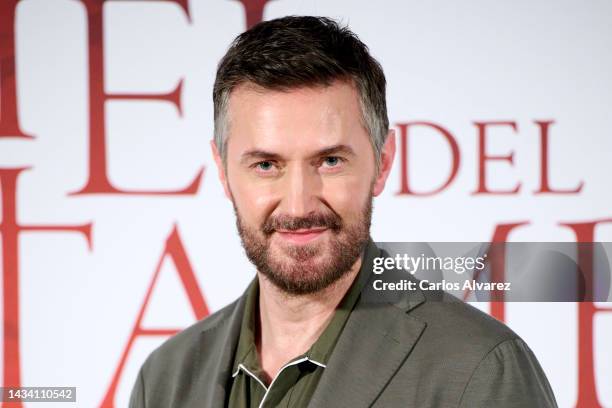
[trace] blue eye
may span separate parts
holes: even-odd
[[[264,161],[259,163],[258,162],[257,166],[260,170],[267,171],[271,170],[273,166],[271,162],[269,161]]]
[[[329,156],[324,158],[324,164],[330,167],[332,167],[337,166],[340,162],[340,158],[335,156]]]

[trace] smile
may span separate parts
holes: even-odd
[[[312,229],[286,230],[278,230],[276,231],[281,238],[292,243],[297,244],[303,244],[308,243],[316,239],[322,235],[328,228],[314,228]]]

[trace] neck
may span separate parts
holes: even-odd
[[[307,351],[318,338],[331,319],[335,310],[358,274],[362,262],[361,256],[346,274],[327,288],[312,294],[296,295],[288,294],[277,287],[264,276],[258,272],[260,289],[259,300],[259,322],[256,343],[263,370],[270,379],[274,377],[280,368],[291,359]]]

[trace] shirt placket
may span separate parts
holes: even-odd
[[[300,374],[300,370],[298,366],[305,359],[301,359],[289,363],[282,367],[270,384],[258,408],[266,408],[279,407],[280,404],[285,396],[287,396],[291,389],[296,383]]]

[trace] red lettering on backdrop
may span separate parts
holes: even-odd
[[[89,89],[89,174],[87,184],[80,190],[70,195],[95,194],[152,195],[189,195],[196,194],[205,168],[200,169],[190,184],[182,189],[171,191],[141,191],[121,189],[113,185],[108,177],[106,146],[106,103],[113,100],[148,100],[167,101],[174,105],[181,115],[180,97],[182,88],[182,78],[178,83],[177,87],[170,93],[162,94],[110,94],[105,91],[104,68],[103,6],[106,1],[100,0],[81,0],[86,9],[88,26]],[[182,8],[189,19],[187,0],[162,0],[174,2]]]
[[[108,407],[114,406],[114,401],[117,387],[128,356],[137,337],[146,336],[170,336],[175,334],[182,329],[155,329],[142,327],[142,321],[160,272],[163,261],[167,255],[170,256],[174,263],[182,284],[185,290],[190,304],[197,320],[201,320],[210,313],[199,286],[176,227],[175,225],[166,241],[165,248],[160,258],[136,320],[134,326],[105,396],[101,406]]]
[[[594,317],[597,312],[612,312],[612,307],[600,307],[591,302],[579,302],[578,307],[578,371],[577,375],[578,383],[578,399],[576,403],[576,408],[601,408],[597,393],[595,369],[594,340],[593,336],[594,328]],[[585,282],[586,295],[593,299],[593,247],[589,245],[578,246],[578,263],[580,268],[586,276]],[[561,223],[559,224],[570,228],[575,232],[577,242],[590,243],[595,241],[595,227],[599,224],[612,223],[612,217],[589,222],[575,223]]]
[[[507,242],[509,234],[516,228],[530,223],[526,221],[521,222],[504,224],[498,224],[494,231],[493,236],[490,242],[496,244],[492,246],[487,258],[491,266],[491,273],[490,282],[505,282],[505,247],[501,244]],[[503,291],[493,291],[490,304],[490,314],[500,321],[505,322],[505,307]],[[469,295],[469,291],[464,294],[464,301]],[[478,271],[474,276],[475,281],[479,276]]]
[[[549,146],[548,142],[549,130],[550,125],[554,123],[554,121],[534,121],[540,130],[540,144],[541,148],[540,153],[540,171],[541,169],[540,178],[540,189],[533,192],[536,193],[567,194],[575,194],[580,193],[583,187],[584,183],[581,181],[577,187],[573,189],[561,189],[553,190],[549,184],[549,176],[548,171],[550,167],[549,162],[548,148]]]
[[[510,126],[516,133],[517,129],[516,122],[504,121],[492,121],[488,122],[474,122],[478,130],[479,142],[479,153],[478,151],[479,170],[478,177],[479,181],[477,190],[471,194],[516,194],[520,189],[520,183],[517,184],[513,190],[502,190],[492,191],[487,188],[486,181],[486,162],[495,160],[500,161],[506,161],[513,165],[513,160],[514,152],[513,152],[506,156],[489,156],[486,152],[486,143],[487,133],[486,133],[488,126]]]
[[[108,178],[105,134],[106,102],[113,100],[156,100],[171,102],[181,115],[180,99],[182,87],[182,78],[174,90],[165,94],[108,94],[104,89],[103,0],[82,0],[87,12],[89,41],[89,94],[90,117],[89,176],[85,187],[73,194],[193,194],[197,192],[204,169],[200,169],[191,183],[183,189],[172,191],[130,191],[113,186]],[[3,373],[5,386],[21,386],[19,336],[19,284],[18,237],[20,232],[54,231],[63,232],[77,232],[84,235],[91,250],[91,223],[77,226],[55,225],[19,225],[17,219],[17,181],[19,174],[28,168],[0,169],[0,186],[2,213],[0,232],[2,243],[4,333],[3,353],[4,357]],[[458,170],[460,158],[458,145],[450,132],[438,125],[426,122],[399,124],[402,139],[401,162],[402,169],[400,194],[423,196],[433,195],[447,188],[454,179]],[[439,131],[449,143],[453,157],[451,174],[443,185],[431,192],[415,192],[410,189],[407,156],[409,126],[429,126]],[[174,335],[179,329],[147,329],[140,327],[165,254],[172,257],[197,319],[201,319],[209,313],[175,226],[168,238],[165,249],[148,290],[131,334],[103,403],[112,403],[122,370],[135,339],[141,335]],[[19,0],[5,0],[0,3],[0,127],[0,137],[33,138],[22,130],[19,122],[15,62],[15,13]],[[593,331],[595,313],[612,312],[612,308],[597,307],[593,302],[578,303],[578,408],[602,407],[598,399],[595,379]],[[479,132],[479,188],[471,194],[516,194],[520,188],[520,183],[511,191],[490,191],[486,184],[486,162],[490,160],[503,160],[513,164],[513,153],[506,156],[487,156],[485,146],[487,125],[505,125],[517,130],[516,122],[475,122]],[[534,193],[575,194],[581,192],[584,182],[573,189],[553,189],[549,179],[548,131],[553,121],[534,121],[540,128],[541,161],[540,188]],[[238,0],[244,7],[247,29],[263,20],[263,10],[269,0]],[[574,229],[578,242],[593,242],[596,224],[611,223],[612,218],[592,222],[559,224]],[[492,242],[505,241],[511,230],[528,222],[501,224],[496,227]],[[592,252],[582,250],[579,254],[579,261],[582,271],[588,270],[592,265]],[[504,303],[491,302],[491,314],[500,320],[505,320]],[[182,8],[190,20],[187,0],[160,0],[174,2]],[[14,403],[10,406],[22,406]]]
[[[457,174],[460,163],[460,153],[458,145],[451,133],[439,125],[429,122],[410,122],[406,123],[397,123],[400,130],[400,190],[395,194],[400,195],[429,196],[434,195],[442,191],[449,186]],[[451,171],[445,183],[435,190],[428,192],[416,192],[411,189],[409,183],[408,156],[408,131],[411,126],[423,126],[430,127],[438,131],[446,140],[451,148],[452,158],[452,162]]]
[[[494,243],[504,243],[508,241],[508,237],[512,230],[520,226],[528,225],[530,222],[524,221],[520,222],[507,224],[500,224],[496,226],[491,242]],[[491,282],[505,282],[505,247],[497,245],[495,245],[496,250],[503,252],[492,258],[497,259],[497,261],[491,271],[492,273]],[[494,317],[503,322],[505,322],[505,304],[503,300],[503,292],[495,291],[494,295],[496,301],[490,302],[490,314]]]
[[[19,0],[4,0],[0,2],[0,107],[0,137],[33,138],[33,136],[26,134],[21,128],[19,123],[16,80],[15,47],[15,13]]]
[[[266,5],[270,0],[237,0],[242,4],[245,14],[246,29],[249,29],[256,24],[263,21],[263,12]]]
[[[4,386],[20,386],[21,382],[20,368],[19,303],[19,233],[24,232],[45,232],[49,231],[62,232],[76,232],[84,235],[91,251],[91,223],[80,225],[22,225],[18,223],[17,204],[17,180],[21,172],[29,168],[11,168],[9,169],[0,169],[0,187],[2,214],[2,219],[0,223],[0,234],[2,246],[3,296],[4,329],[3,364],[3,378]],[[21,404],[11,404],[11,406],[21,406]]]
[[[603,307],[597,306],[592,302],[577,302],[578,308],[578,400],[575,408],[602,408],[597,395],[595,368],[594,341],[593,335],[595,314],[601,312],[612,312],[612,307]],[[585,276],[585,299],[593,299],[594,294],[593,279],[593,246],[585,245],[578,245],[578,263]],[[595,241],[595,227],[599,224],[612,223],[612,218],[579,223],[562,223],[558,224],[571,228],[575,233],[577,243],[591,243]],[[529,224],[527,221],[513,224],[501,224],[496,227],[491,242],[506,242],[511,231],[517,227]],[[505,302],[491,302],[490,314],[499,320],[505,321]],[[503,281],[504,266],[493,265],[491,282]],[[495,259],[505,259],[496,255]]]

